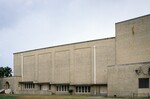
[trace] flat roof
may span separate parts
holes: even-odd
[[[34,51],[39,50],[51,48],[64,46],[76,44],[84,43],[96,41],[103,40],[114,39],[116,37],[108,37],[110,38],[105,38],[92,40],[84,41],[72,43],[59,45],[47,47],[35,49],[24,51],[14,53],[12,54],[17,54],[21,53]]]
[[[134,20],[145,17],[150,16],[150,14],[146,14],[148,15],[145,15],[134,18],[123,21],[115,23],[116,24],[124,23],[125,22]]]

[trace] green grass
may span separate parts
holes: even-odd
[[[71,95],[73,96],[69,95],[53,95],[49,96],[39,95],[0,95],[0,99],[116,99],[114,98],[109,98],[99,97],[89,96],[85,96]],[[119,97],[118,99],[120,99]]]
[[[150,99],[150,98],[111,98],[96,96],[97,97],[93,96],[83,96],[71,95],[73,96],[69,95],[52,95],[50,96],[46,95],[48,96],[42,95],[0,95],[0,99]]]
[[[0,95],[0,99],[16,99],[16,96],[4,95]]]
[[[86,96],[68,96],[54,95],[50,96],[38,95],[0,95],[0,99],[88,99],[86,98],[93,99],[91,98],[90,98]]]

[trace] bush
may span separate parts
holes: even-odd
[[[72,96],[73,92],[73,89],[69,89],[69,92]]]

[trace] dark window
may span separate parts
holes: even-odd
[[[84,92],[84,86],[82,86],[81,90],[82,88],[82,92]]]
[[[139,88],[149,88],[149,78],[139,78]]]
[[[89,93],[90,91],[90,86],[76,86],[76,92],[81,93]]]
[[[69,89],[69,84],[67,87],[67,92]]]
[[[57,87],[57,92],[58,90],[58,85]]]
[[[25,83],[24,86],[25,89],[34,89],[35,88],[35,84],[33,83]]]
[[[59,88],[58,91],[61,91],[61,85],[59,85],[58,88]]]
[[[31,87],[30,88],[31,84],[29,83],[29,90]]]
[[[87,86],[85,86],[85,92],[87,92]]]
[[[90,92],[90,86],[88,86],[88,92]]]
[[[35,84],[33,84],[33,88],[35,88]]]
[[[79,92],[81,92],[81,86],[79,86]]]
[[[42,88],[42,85],[39,85],[41,91]]]
[[[68,91],[69,89],[69,85],[57,85],[56,88],[57,86],[57,91]]]
[[[78,87],[76,87],[76,92],[78,92]]]
[[[49,83],[49,90],[51,90],[51,85]]]
[[[63,85],[61,91],[64,91],[64,87]]]

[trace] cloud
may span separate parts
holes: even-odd
[[[133,0],[134,1],[128,0],[124,0],[122,1],[118,0],[114,1],[88,0],[0,0],[0,14],[1,12],[0,19],[1,19],[0,26],[0,41],[1,39],[0,46],[0,61],[1,61],[0,65],[4,65],[13,66],[13,55],[12,53],[20,51],[27,50],[44,47],[63,44],[82,41],[107,37],[114,36],[115,34],[115,22],[121,21],[138,16],[149,13],[150,9],[149,5],[150,1],[148,0],[141,1]]]

